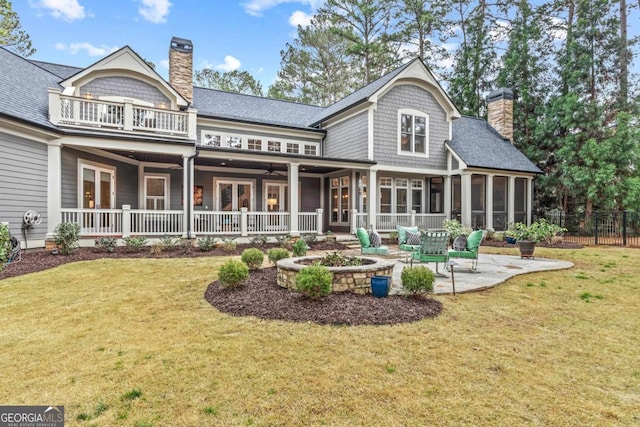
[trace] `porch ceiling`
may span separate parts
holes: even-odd
[[[261,159],[257,161],[240,159],[222,158],[198,157],[196,160],[196,166],[203,166],[236,169],[261,170],[266,173],[271,172],[283,175],[287,175],[287,164],[271,162]],[[183,160],[181,156],[154,153],[134,152],[122,150],[116,150],[111,153],[140,162],[151,163],[172,164],[179,166],[183,166]],[[299,172],[310,173],[324,174],[344,169],[345,165],[330,166],[317,164],[310,162],[300,161]]]

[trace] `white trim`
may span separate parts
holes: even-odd
[[[406,156],[424,158],[429,158],[430,132],[430,115],[420,110],[412,109],[398,109],[397,114],[397,154],[400,156]],[[425,139],[424,144],[425,148],[425,152],[415,152],[415,117],[425,118]],[[406,151],[401,149],[402,139],[402,115],[412,116],[411,151]]]
[[[395,166],[379,165],[375,165],[370,169],[375,170],[379,173],[391,172],[398,173],[414,174],[425,175],[434,175],[443,176],[447,175],[447,171],[442,169],[420,168],[411,167]]]
[[[164,180],[164,209],[161,210],[171,210],[170,201],[170,179],[171,175],[162,173],[144,173],[143,179],[141,184],[142,186],[143,201],[142,202],[143,209],[147,209],[147,178],[160,178]]]
[[[213,206],[215,211],[221,211],[220,198],[218,192],[218,184],[232,184],[233,194],[232,204],[236,206],[232,211],[239,211],[243,206],[237,206],[236,193],[237,185],[239,184],[244,185],[249,184],[251,193],[250,198],[250,205],[248,208],[249,211],[255,211],[256,201],[255,203],[256,195],[256,180],[238,179],[231,177],[226,177],[222,178],[213,178]]]
[[[117,207],[115,206],[116,200],[116,182],[117,170],[116,166],[109,165],[84,159],[78,157],[77,162],[77,204],[78,208],[83,208],[84,187],[83,170],[85,168],[90,169],[96,172],[107,172],[111,174],[110,183],[111,187],[110,202],[110,208],[113,209]],[[96,203],[95,207],[105,209],[104,207],[98,206]],[[96,181],[96,194],[98,188],[98,184]],[[93,200],[95,204],[97,200]]]
[[[374,111],[377,104],[373,104],[368,110],[368,155],[367,160],[373,160],[374,158]]]

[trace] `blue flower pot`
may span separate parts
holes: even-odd
[[[379,298],[388,296],[390,286],[391,282],[391,276],[371,276],[371,288],[373,296]]]

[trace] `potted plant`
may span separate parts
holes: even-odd
[[[547,222],[544,218],[542,218],[528,225],[521,223],[514,223],[507,233],[515,238],[520,251],[521,258],[534,258],[535,244],[542,241],[549,242],[558,234],[566,230],[558,225]]]

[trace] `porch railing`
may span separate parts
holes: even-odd
[[[417,227],[423,229],[441,229],[443,223],[446,218],[445,214],[419,214],[412,210],[411,213],[390,214],[384,213],[378,213],[375,219],[374,225],[377,231],[386,232],[395,231],[397,226]],[[360,227],[365,228],[369,228],[368,214],[364,213],[360,213],[355,210],[351,210],[351,223],[354,229]]]
[[[196,115],[195,111],[179,111],[162,108],[145,107],[136,105],[131,101],[117,102],[63,95],[58,90],[50,89],[49,94],[49,112],[51,122],[55,124],[85,127],[116,129],[125,131],[154,133],[195,139],[196,133],[195,125]]]
[[[131,209],[127,204],[121,209],[61,209],[61,221],[80,224],[82,237],[101,236],[111,236],[128,237],[132,235],[143,236],[186,235],[184,224],[184,210],[143,210]],[[292,230],[289,212],[254,212],[242,207],[241,211],[198,211],[193,214],[193,232],[195,236],[212,235],[239,236],[289,234]],[[298,232],[322,234],[322,225],[323,209],[318,209],[314,212],[303,212],[298,214]]]

